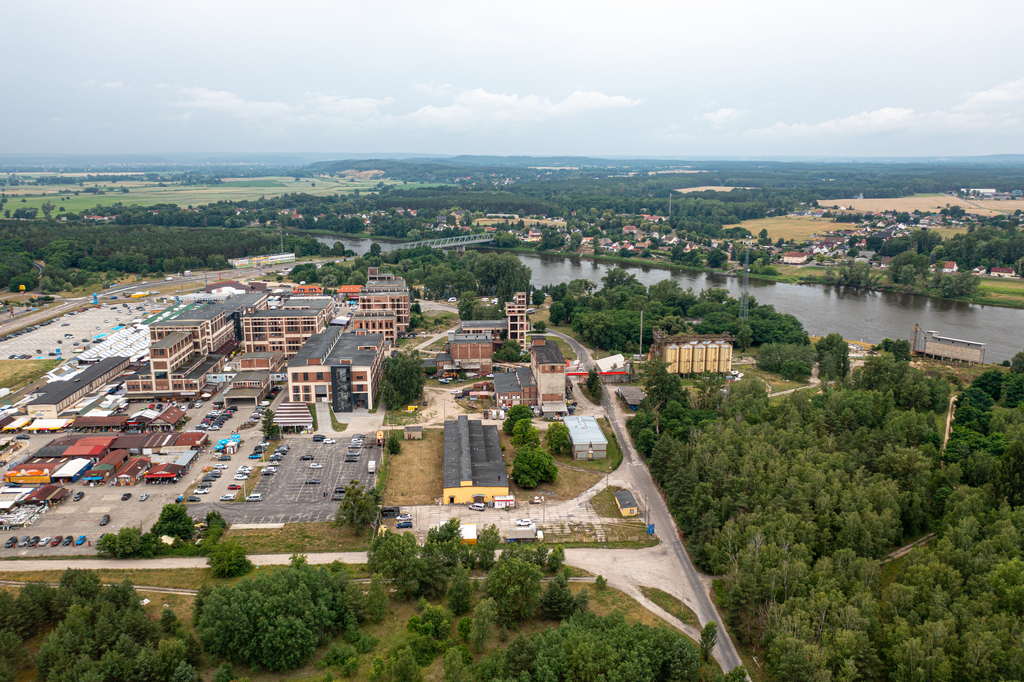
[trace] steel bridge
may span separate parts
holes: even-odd
[[[423,240],[402,244],[400,248],[405,249],[409,249],[427,246],[440,249],[457,248],[460,252],[463,251],[465,246],[474,244],[490,242],[494,240],[494,235],[482,234],[469,234],[452,237]]]

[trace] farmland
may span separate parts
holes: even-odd
[[[985,200],[962,200],[952,196],[932,194],[920,194],[899,198],[824,200],[819,203],[824,208],[832,208],[836,206],[844,206],[853,211],[884,212],[888,211],[903,212],[911,212],[915,211],[936,213],[947,206],[961,206],[965,211],[985,216],[1004,214],[1012,214],[1016,209],[1024,207],[1024,202]]]
[[[226,179],[222,183],[206,185],[186,185],[178,183],[160,183],[131,179],[115,182],[86,182],[82,185],[22,185],[3,188],[3,194],[8,198],[7,209],[26,208],[41,208],[46,201],[56,205],[54,216],[58,215],[61,207],[66,211],[79,213],[100,205],[107,206],[119,203],[146,206],[157,204],[175,204],[179,206],[194,206],[224,201],[240,201],[279,196],[290,193],[303,193],[317,196],[366,192],[381,183],[398,184],[407,189],[430,186],[422,183],[399,183],[374,177],[364,177],[370,173],[361,173],[356,176],[337,178],[299,178],[280,176]],[[104,194],[85,193],[85,188],[95,188]]]
[[[759,189],[752,187],[715,186],[700,186],[696,187],[685,188],[674,190],[682,193],[692,193],[709,191],[720,192],[729,192],[735,189]]]
[[[810,236],[820,234],[844,227],[828,220],[806,217],[790,217],[786,216],[743,221],[738,226],[745,228],[756,236],[762,229],[766,229],[770,238],[775,241],[781,238],[786,240],[801,241],[807,240]]]

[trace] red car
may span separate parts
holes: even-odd
[[[241,489],[241,486],[236,484],[232,484],[228,486],[228,490],[237,490]]]

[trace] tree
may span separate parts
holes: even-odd
[[[708,253],[707,260],[707,267],[717,269],[727,262],[728,258],[724,252],[717,248],[715,248]]]
[[[741,349],[747,349],[752,345],[753,339],[753,334],[750,325],[745,323],[740,325],[740,327],[735,336],[736,346]]]
[[[484,570],[490,570],[493,566],[495,562],[495,553],[501,544],[501,540],[500,533],[497,526],[493,524],[489,524],[479,531],[476,545],[471,546],[471,551],[475,565]]]
[[[540,570],[531,563],[515,557],[505,558],[504,554],[488,574],[486,586],[487,595],[494,600],[497,621],[503,625],[510,626],[533,617],[542,595],[541,578]]]
[[[381,574],[375,573],[371,575],[370,586],[367,597],[367,615],[373,622],[378,624],[382,622],[389,610],[388,603],[388,596]]]
[[[997,498],[1005,499],[1010,506],[1016,508],[1024,505],[1024,441],[1017,440],[1010,444],[1000,459],[992,478]]]
[[[815,344],[819,366],[819,372],[822,380],[840,379],[844,378],[849,374],[850,366],[848,345],[842,335],[837,333],[832,333],[818,340]]]
[[[454,571],[446,593],[449,609],[457,616],[463,615],[469,611],[471,604],[473,591],[468,568],[457,567]]]
[[[532,293],[532,302],[534,306],[539,306],[543,304],[546,300],[547,296],[543,290],[539,289],[535,289]]]
[[[207,559],[213,576],[219,578],[226,578],[244,575],[252,571],[254,567],[252,563],[248,558],[245,549],[239,543],[232,541],[221,542],[216,545]]]
[[[525,420],[521,420],[515,424],[513,431],[513,436],[511,440],[512,445],[517,448],[530,445],[535,446],[540,444],[539,430],[532,425],[532,421]]]
[[[533,329],[538,332],[542,333],[546,331],[547,325],[543,320],[533,322]]]
[[[415,402],[422,398],[423,389],[426,379],[423,374],[420,357],[416,350],[409,353],[401,353],[385,360],[381,394],[381,398],[389,409],[395,409],[407,404]]]
[[[551,620],[561,620],[572,615],[574,608],[574,597],[568,586],[567,580],[563,574],[559,573],[555,578],[548,583],[541,601],[541,609],[545,618]]]
[[[178,625],[178,617],[172,609],[166,607],[162,610],[159,623],[161,631],[167,634],[172,634]]]
[[[493,355],[495,360],[503,362],[519,362],[522,356],[522,349],[519,343],[513,339],[507,339],[502,343],[502,348]]]
[[[1014,355],[1011,361],[1011,365],[1010,372],[1017,374],[1024,374],[1024,351],[1020,351]]]
[[[464,647],[450,647],[445,654],[443,671],[444,675],[444,682],[472,682],[473,678],[470,672],[467,668],[463,654]]]
[[[489,597],[481,600],[477,605],[474,611],[472,619],[472,628],[470,636],[470,644],[473,649],[478,652],[482,651],[490,637],[492,627],[495,622],[497,615],[497,610],[495,600]]]
[[[547,566],[548,570],[555,572],[559,571],[564,563],[565,559],[565,551],[563,546],[559,544],[550,553],[547,558]]]
[[[571,452],[571,445],[568,428],[564,423],[556,422],[550,425],[545,436],[545,444],[549,452],[556,455],[568,456]]]
[[[162,507],[160,515],[150,532],[155,536],[159,537],[165,535],[182,539],[189,539],[195,533],[195,523],[189,515],[187,508],[183,505],[177,504],[167,504]]]
[[[568,319],[565,306],[560,300],[552,303],[549,309],[549,319],[552,325],[558,325],[559,323]]]
[[[231,682],[236,679],[231,664],[225,661],[217,669],[213,678],[213,682]]]
[[[516,424],[521,420],[532,420],[533,414],[529,406],[521,405],[517,405],[510,408],[502,426],[503,431],[508,435],[512,435]]]
[[[121,559],[152,556],[152,544],[150,540],[151,536],[146,536],[142,534],[140,529],[135,527],[125,527],[116,533],[109,533],[103,536],[97,543],[97,550],[100,555]]]
[[[713,621],[709,621],[701,630],[700,649],[702,660],[706,663],[710,662],[713,651],[717,643],[717,623]]]
[[[377,487],[366,490],[357,480],[351,480],[345,495],[336,512],[335,523],[340,526],[347,525],[357,528],[369,526],[376,518],[379,511],[380,499],[380,493]]]
[[[199,682],[201,678],[197,670],[185,660],[181,660],[170,679],[170,682]]]
[[[396,455],[400,453],[402,445],[402,440],[397,431],[391,431],[387,439],[387,443],[386,443],[388,454],[392,455]]]
[[[588,372],[588,377],[586,381],[586,387],[589,394],[593,400],[599,403],[602,401],[603,395],[603,385],[598,372],[595,368],[591,368]]]
[[[513,464],[512,478],[524,489],[533,489],[545,481],[552,482],[557,481],[558,470],[551,455],[540,448],[532,445],[528,445],[517,450]]]
[[[273,411],[268,408],[264,413],[261,425],[261,429],[265,440],[270,441],[276,440],[280,438],[280,427],[274,423],[274,419],[275,415]]]
[[[397,597],[401,599],[406,599],[420,592],[420,581],[422,570],[416,538],[409,532],[400,534],[390,531],[386,531],[375,536],[371,544],[367,565],[369,570],[380,575],[381,579],[393,588]]]

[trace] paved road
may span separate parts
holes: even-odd
[[[647,505],[648,523],[654,523],[657,534],[661,541],[660,547],[666,547],[674,556],[676,567],[686,582],[691,599],[689,604],[703,625],[713,620],[718,623],[719,630],[724,632],[725,627],[710,598],[698,573],[680,540],[676,526],[646,467],[633,446],[625,427],[626,415],[620,408],[611,391],[605,389],[602,404],[623,452],[623,463],[616,472],[620,481],[625,478],[626,486]],[[715,651],[715,657],[726,672],[743,664],[730,638],[720,636]],[[549,332],[567,341],[580,359],[582,367],[589,369],[592,363],[588,351],[573,338],[557,332]]]

